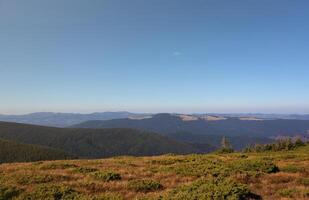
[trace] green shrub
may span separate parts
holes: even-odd
[[[96,179],[104,181],[110,181],[121,180],[121,175],[119,173],[111,172],[106,172],[98,171],[96,172],[95,172],[92,174]]]
[[[308,198],[309,196],[309,189],[304,189],[306,190],[302,191],[302,195],[304,198]]]
[[[123,198],[120,194],[114,193],[104,193],[106,194],[96,195],[78,195],[76,198],[76,200],[123,200]]]
[[[18,196],[20,194],[20,190],[19,190],[15,187],[11,187],[1,186],[0,184],[0,200],[9,200],[16,196]]]
[[[30,200],[75,200],[79,199],[78,197],[78,193],[72,189],[66,186],[60,185],[40,185],[32,192],[19,197],[18,199],[21,200],[25,199]]]
[[[185,160],[174,158],[164,158],[166,159],[155,160],[151,160],[150,162],[151,164],[160,165],[171,165],[177,163],[183,162]]]
[[[293,173],[303,172],[306,170],[302,167],[297,166],[289,165],[288,166],[282,167],[279,169],[284,172]]]
[[[85,174],[98,171],[98,169],[92,168],[83,167],[79,167],[79,168],[74,169],[74,172],[76,172],[80,173]]]
[[[290,138],[286,138],[288,139],[281,139],[272,144],[257,144],[249,146],[243,150],[245,151],[243,152],[253,152],[260,153],[258,152],[277,151],[286,151],[295,149],[302,146],[305,146],[304,142],[300,139],[299,138],[294,141]]]
[[[35,161],[37,162],[33,162],[32,165],[36,166],[40,165],[44,163],[43,161]]]
[[[297,180],[298,183],[303,185],[307,187],[309,186],[309,178],[301,178]]]
[[[296,146],[294,147],[298,147],[305,146],[305,143],[299,138],[298,137],[295,141],[294,145]]]
[[[15,179],[18,184],[23,184],[21,185],[30,184],[37,184],[46,183],[50,182],[54,180],[54,177],[50,175],[32,174],[25,174],[23,175],[19,174],[15,176]]]
[[[65,169],[78,167],[78,166],[74,164],[64,163],[48,163],[43,165],[39,168],[43,170],[58,169]]]
[[[284,160],[293,159],[297,158],[296,157],[296,155],[292,154],[282,154],[284,155],[280,155],[280,158]]]
[[[284,189],[278,190],[278,194],[282,197],[285,197],[292,198],[299,192],[295,189],[290,188],[286,188]]]
[[[192,184],[188,186],[182,186],[172,191],[165,197],[162,199],[175,200],[191,199],[206,200],[226,200],[255,199],[261,199],[261,197],[250,192],[247,186],[243,184],[239,184],[229,179],[216,178],[218,179],[205,180],[207,179],[200,179],[196,181]]]
[[[186,175],[199,177],[209,175],[217,176],[221,175],[222,176],[226,176],[230,173],[230,169],[225,166],[225,163],[219,160],[213,159],[208,159],[202,156],[191,157],[192,160],[188,160],[187,162],[179,163],[176,165],[168,166],[165,170],[170,171],[177,173],[177,174],[186,176],[188,176]]]
[[[152,180],[147,179],[144,179],[140,180],[135,180],[129,181],[127,186],[129,190],[132,190],[138,192],[147,192],[159,190],[163,188],[163,187],[159,182]]]
[[[236,161],[232,163],[231,167],[236,171],[243,171],[252,172],[269,173],[275,173],[279,171],[279,168],[274,164],[270,161],[266,160],[239,160],[241,161]]]
[[[231,148],[222,148],[218,150],[217,149],[216,153],[221,154],[233,153],[235,151]]]

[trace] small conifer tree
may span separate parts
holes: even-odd
[[[228,139],[224,136],[223,137],[221,141],[221,148],[220,152],[226,153],[230,153],[234,151],[231,144],[230,143]]]

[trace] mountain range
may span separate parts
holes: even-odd
[[[61,113],[45,112],[41,112],[33,113],[22,115],[0,115],[0,121],[13,122],[30,124],[47,126],[62,127],[72,126],[72,125],[80,123],[85,121],[92,120],[106,120],[123,118],[144,116],[144,114],[139,114],[127,112],[123,111],[125,112],[106,112],[86,114],[74,113]]]
[[[259,143],[269,143],[274,141],[270,138],[274,138],[280,136],[296,136],[307,137],[309,128],[309,120],[274,119],[268,120],[251,117],[238,117],[206,116],[167,114],[158,114],[151,117],[136,119],[131,119],[127,118],[123,119],[103,120],[105,121],[98,120],[88,121],[72,126],[76,128],[132,128],[141,130],[157,132],[170,137],[181,141],[199,143],[207,143],[219,147],[221,138],[225,136],[229,138],[235,149],[241,149],[250,144]]]
[[[62,127],[66,127],[81,123],[86,121],[95,120],[103,120],[120,119],[127,118],[138,119],[146,117],[151,117],[155,115],[150,113],[133,113],[125,111],[119,112],[99,112],[87,114],[73,113],[63,113],[43,112],[33,113],[21,115],[0,115],[0,121],[13,122],[30,124],[47,126]],[[210,118],[214,116],[222,118],[245,118],[268,119],[290,119],[305,120],[309,120],[309,115],[285,114],[262,114],[258,113],[256,114],[252,113],[238,114],[225,114],[211,113],[209,114],[192,114],[191,116],[202,118],[208,117]]]
[[[201,115],[171,114],[167,113],[155,114],[137,114],[126,112],[106,112],[104,113],[83,114],[55,113],[35,113],[27,115],[17,116],[7,116],[1,115],[2,119],[16,121],[25,123],[5,122],[0,122],[0,138],[3,145],[6,149],[0,152],[4,157],[0,158],[0,162],[4,162],[6,152],[16,152],[16,158],[12,160],[20,161],[58,159],[62,159],[67,157],[90,158],[98,158],[125,155],[133,155],[137,156],[148,155],[156,155],[168,153],[184,154],[193,153],[203,153],[212,151],[220,147],[221,140],[224,135],[231,143],[234,149],[239,150],[244,148],[249,145],[259,143],[270,143],[274,142],[276,138],[287,136],[299,136],[305,139],[309,139],[309,120],[289,119],[274,119],[251,116]],[[25,152],[36,152],[33,157],[29,158],[25,156]],[[39,124],[52,124],[49,126],[32,125],[36,123]],[[42,152],[48,152],[45,158]],[[62,126],[60,127],[52,127],[51,126]]]

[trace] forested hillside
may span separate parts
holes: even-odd
[[[222,137],[225,136],[229,138],[234,148],[239,150],[251,144],[258,143],[269,143],[275,141],[272,139],[278,136],[294,136],[296,135],[309,138],[309,120],[280,119],[270,120],[252,118],[214,117],[208,117],[189,115],[158,114],[150,118],[141,119],[137,120],[133,119],[118,119],[103,121],[98,120],[85,122],[72,127],[85,128],[131,128],[149,131],[153,131],[167,136],[174,139],[186,142],[201,143],[206,143],[214,146],[218,146]]]
[[[56,128],[14,123],[0,122],[0,138],[16,141],[28,144],[33,144],[46,146],[62,150],[71,155],[72,155],[84,158],[98,158],[122,155],[135,155],[139,156],[144,155],[156,155],[168,153],[177,153],[182,154],[202,152],[200,150],[192,145],[183,142],[179,142],[163,136],[153,133],[131,129],[98,129]]]
[[[296,120],[284,119],[268,120],[248,119],[232,118],[208,120],[203,118],[196,118],[192,115],[192,119],[188,118],[189,119],[182,118],[181,116],[169,114],[158,114],[150,118],[138,120],[130,119],[118,119],[102,121],[98,120],[85,122],[78,124],[72,127],[85,128],[134,128],[168,134],[182,131],[195,134],[212,135],[244,136],[261,137],[267,137],[280,135],[306,134],[309,129],[309,120]]]
[[[7,140],[0,139],[0,163],[17,162],[27,162],[31,161],[50,160],[56,160],[71,159],[75,157],[71,156],[70,156],[66,153],[62,151],[51,148],[35,145],[24,144]]]

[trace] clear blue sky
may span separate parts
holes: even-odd
[[[41,111],[72,112],[82,112],[126,110],[136,112],[249,112],[309,113],[309,0],[134,0],[0,0],[0,113],[21,113]]]

